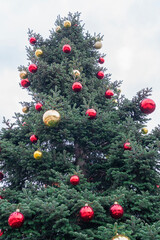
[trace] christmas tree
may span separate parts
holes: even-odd
[[[4,118],[5,128],[1,129],[0,144],[1,150],[0,155],[1,171],[0,176],[2,183],[1,191],[0,218],[1,239],[10,240],[24,239],[51,240],[112,240],[143,240],[160,239],[159,205],[160,201],[159,189],[160,179],[159,173],[160,167],[159,162],[160,130],[158,126],[148,135],[146,126],[149,119],[147,115],[155,111],[155,103],[150,97],[152,89],[143,89],[131,100],[126,99],[120,91],[121,81],[112,81],[111,76],[103,66],[105,59],[105,54],[100,53],[99,49],[103,47],[103,38],[100,34],[92,36],[84,30],[84,26],[78,13],[73,14],[69,13],[65,18],[58,17],[48,39],[43,39],[41,35],[29,30],[28,35],[30,46],[26,48],[28,60],[28,66],[20,66],[18,69],[20,73],[20,86],[32,96],[32,102],[22,102],[22,113],[15,113],[15,123],[11,124]]]

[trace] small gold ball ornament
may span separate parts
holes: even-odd
[[[94,45],[94,48],[97,49],[101,49],[102,47],[102,42],[101,41],[97,41]]]
[[[29,107],[28,106],[24,106],[22,109],[23,113],[28,113],[29,111]]]
[[[67,28],[71,27],[71,22],[69,20],[65,20],[67,21],[64,21],[64,27]]]
[[[148,133],[148,129],[144,127],[145,128],[141,128],[143,129],[141,130],[143,134],[147,134]]]
[[[59,123],[60,119],[60,114],[55,110],[49,110],[45,112],[43,116],[43,121],[46,126],[53,127],[55,126]]]
[[[126,237],[128,236],[122,235],[117,234],[117,235],[112,238],[112,240],[130,240],[130,238]]]
[[[43,155],[41,151],[40,150],[36,150],[38,151],[35,151],[33,155],[36,160],[40,160],[41,159]]]
[[[57,33],[61,31],[61,27],[59,26],[57,26],[55,30],[56,32]]]
[[[37,49],[35,52],[35,56],[37,57],[41,57],[43,55],[43,51],[41,49]]]
[[[73,70],[73,73],[74,77],[79,77],[80,76],[80,72],[77,70]]]
[[[21,79],[26,79],[28,74],[27,73],[26,71],[21,71],[19,75]]]

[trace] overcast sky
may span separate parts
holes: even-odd
[[[0,128],[3,116],[11,119],[15,112],[20,112],[22,108],[19,102],[30,100],[26,91],[19,86],[20,79],[17,69],[18,65],[27,65],[25,46],[29,45],[27,33],[28,28],[33,29],[36,33],[40,33],[45,38],[49,36],[49,30],[54,27],[54,23],[56,19],[57,15],[67,16],[68,12],[74,12],[78,11],[82,13],[81,18],[85,24],[85,29],[94,35],[94,32],[103,34],[104,38],[102,52],[107,54],[105,66],[108,68],[108,72],[112,73],[112,80],[124,80],[121,89],[123,94],[130,99],[142,88],[149,87],[153,87],[153,93],[151,98],[155,101],[157,106],[155,112],[148,116],[152,118],[148,126],[150,130],[160,123],[159,119],[160,111],[160,100],[159,96],[160,90],[160,15],[160,0],[100,0],[96,1],[86,0],[77,1],[73,0],[60,0],[56,1],[52,0],[0,0],[0,79],[1,83],[0,92]]]

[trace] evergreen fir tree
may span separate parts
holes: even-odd
[[[28,34],[29,40],[32,36],[37,40],[35,44],[27,48],[28,66],[32,63],[38,65],[37,73],[30,73],[27,66],[20,66],[19,71],[27,71],[30,85],[26,90],[32,97],[32,102],[23,102],[21,106],[29,106],[29,113],[15,113],[15,123],[11,125],[4,119],[7,126],[1,130],[0,137],[1,150],[0,155],[1,171],[4,175],[2,188],[0,194],[3,198],[0,205],[0,227],[3,234],[0,239],[11,240],[24,239],[39,240],[109,240],[118,233],[125,235],[132,240],[160,240],[160,223],[159,210],[160,198],[158,184],[160,184],[159,169],[160,127],[155,128],[150,134],[144,135],[141,130],[147,124],[148,116],[140,111],[139,103],[151,95],[151,89],[143,89],[131,100],[126,99],[120,92],[121,81],[111,81],[111,75],[106,73],[107,69],[98,63],[98,59],[105,56],[93,47],[95,43],[103,40],[103,35],[92,36],[84,31],[84,26],[81,21],[79,12],[74,14],[69,13],[66,18],[56,18],[55,27],[60,26],[59,30],[51,29],[49,38],[45,40],[39,35],[30,30]],[[19,229],[11,228],[8,224],[8,218],[18,207],[25,218],[24,224]],[[43,121],[43,114],[49,110],[56,110],[61,116],[59,124],[53,127],[46,126]],[[111,217],[109,210],[116,200],[124,209],[124,216],[117,220]],[[92,220],[85,222],[80,216],[79,211],[86,203],[94,210],[94,216]],[[82,84],[82,90],[78,92],[73,92],[72,85],[75,81]],[[94,109],[98,113],[93,120],[85,113],[89,109]],[[77,185],[71,184],[70,177],[74,175],[78,175],[80,181]],[[61,50],[66,43],[71,46],[71,53],[65,53]],[[34,152],[38,150],[43,153],[43,157],[38,160],[33,157]],[[110,88],[115,94],[110,98],[105,98],[105,92]],[[132,150],[128,151],[122,148],[125,142],[130,142]],[[33,143],[29,140],[31,135],[36,135],[38,139],[37,143]],[[96,75],[100,71],[105,72],[104,79],[98,79]],[[34,109],[37,103],[43,104],[41,112]],[[44,53],[37,58],[34,53],[38,49]],[[71,26],[65,27],[63,22],[67,20],[71,21]],[[80,76],[75,76],[74,70],[80,71]]]

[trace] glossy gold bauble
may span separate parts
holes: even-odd
[[[43,55],[43,51],[41,49],[37,49],[35,52],[35,56],[37,57],[41,57]]]
[[[80,72],[77,70],[73,70],[73,74],[75,77],[79,77],[80,76]]]
[[[113,99],[113,101],[116,105],[118,103],[117,99]]]
[[[61,27],[59,26],[57,26],[55,30],[56,32],[57,33],[61,31]]]
[[[117,235],[112,238],[112,240],[130,240],[130,238],[126,237],[128,236],[122,235],[117,234]]]
[[[26,71],[21,71],[19,75],[21,79],[26,79],[28,74],[27,73]]]
[[[53,110],[49,110],[45,112],[43,116],[43,121],[46,126],[53,127],[57,125],[59,123],[60,119],[60,115],[57,111]]]
[[[143,134],[147,134],[148,133],[148,129],[144,127],[145,128],[141,128],[143,129],[141,130]]]
[[[38,151],[35,151],[33,155],[36,160],[40,160],[41,159],[43,155],[41,151],[37,150]]]
[[[64,27],[67,28],[71,27],[71,22],[69,20],[65,20],[67,21],[64,21]]]
[[[101,41],[97,41],[94,45],[94,48],[98,49],[102,48],[102,42]]]
[[[29,107],[28,106],[24,106],[22,109],[23,113],[28,113],[29,111]]]

